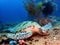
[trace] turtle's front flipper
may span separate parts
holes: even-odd
[[[30,31],[24,31],[26,32],[18,33],[16,35],[17,39],[24,39],[28,38],[32,36],[32,32]]]
[[[7,36],[8,38],[17,39],[24,39],[28,38],[32,36],[32,32],[30,31],[26,31],[24,32],[13,34],[8,34]]]

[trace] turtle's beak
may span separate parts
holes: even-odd
[[[49,33],[47,31],[43,30],[42,29],[42,34],[45,35],[49,35]]]

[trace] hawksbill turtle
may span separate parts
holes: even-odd
[[[27,29],[26,31],[24,30],[30,26],[34,26],[38,28],[38,29],[41,28],[43,30],[47,29],[46,30],[46,31],[52,27],[51,23],[49,23],[46,25],[42,27],[36,22],[32,21],[25,21],[17,25],[13,28],[8,29],[12,32],[18,32],[14,34],[7,34],[8,39],[9,38],[18,39],[25,39],[30,37],[34,34],[33,33],[29,28],[29,30]],[[23,32],[19,32],[22,31],[23,30]],[[49,27],[48,28],[48,26],[49,26]]]

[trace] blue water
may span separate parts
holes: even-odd
[[[28,20],[28,15],[27,17],[28,14],[26,10],[24,8],[22,0],[0,0],[0,21],[1,19],[2,23],[6,24],[4,23],[14,23],[21,22],[27,20]],[[55,2],[56,2],[58,7],[57,8],[57,9],[52,15],[60,17],[60,0],[55,0]]]

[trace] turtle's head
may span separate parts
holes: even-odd
[[[39,32],[40,35],[44,36],[49,35],[48,31],[47,31],[40,29]]]

